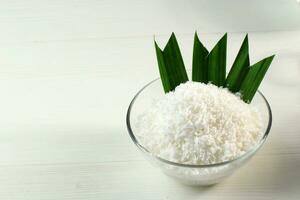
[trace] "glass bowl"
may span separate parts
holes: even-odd
[[[164,94],[160,79],[159,78],[152,81],[145,86],[135,95],[128,108],[126,120],[128,132],[133,142],[142,153],[151,163],[160,168],[163,172],[171,177],[176,179],[184,184],[191,185],[205,186],[218,183],[238,169],[248,161],[258,150],[264,143],[270,130],[272,121],[272,116],[270,106],[266,99],[260,91],[257,92],[251,103],[253,105],[259,110],[262,116],[264,133],[258,144],[242,155],[232,160],[230,160],[220,163],[205,165],[194,165],[177,163],[164,159],[153,154],[141,144],[135,135],[136,131],[135,125],[137,122],[138,116],[146,110],[150,106],[154,99],[163,96]]]

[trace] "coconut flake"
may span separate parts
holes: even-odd
[[[260,113],[252,106],[243,102],[238,95],[233,94],[226,89],[210,84],[205,84],[197,82],[187,82],[178,86],[174,92],[170,92],[154,102],[150,108],[138,118],[137,129],[137,137],[141,144],[151,152],[160,157],[175,162],[189,164],[209,164],[218,163],[233,159],[243,154],[256,144],[261,139],[262,133],[262,126]]]

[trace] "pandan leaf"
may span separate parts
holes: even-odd
[[[208,81],[218,86],[223,86],[225,82],[226,70],[226,61],[227,41],[227,32],[218,42],[209,54],[208,57]]]
[[[192,80],[195,81],[199,82],[208,83],[208,66],[207,57],[209,52],[208,51],[200,41],[198,37],[197,33],[195,33],[194,38],[193,56],[192,71]]]
[[[246,75],[249,70],[250,63],[249,58],[249,52],[248,39],[248,35],[246,35],[246,36],[239,51],[235,60],[227,77],[225,85],[228,89],[234,93],[238,92],[240,89],[242,82],[244,79]]]
[[[155,43],[156,52],[159,69],[161,79],[164,89],[165,93],[169,92],[175,89],[178,85],[187,81],[188,81],[188,77],[185,68],[184,64],[178,44],[174,33],[173,32],[168,42],[163,51],[159,48],[156,42]]]
[[[156,42],[155,41],[155,46],[157,58],[157,60],[159,68],[160,75],[163,86],[165,92],[171,91],[172,90],[171,85],[169,81],[168,73],[165,66],[163,57],[163,53],[159,47],[158,46]]]
[[[266,58],[262,60],[251,66],[250,66],[249,70],[244,79],[241,85],[240,91],[241,95],[242,98],[245,102],[250,103],[256,92],[260,84],[264,77],[266,72],[272,61],[275,55],[273,55],[271,56]]]

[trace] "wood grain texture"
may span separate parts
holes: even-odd
[[[176,1],[170,10],[167,1],[36,1],[14,1],[1,2],[0,13],[0,156],[0,200],[53,200],[144,199],[178,200],[183,199],[229,199],[233,200],[256,199],[300,199],[300,39],[299,14],[291,1],[285,4],[281,0],[273,3],[283,9],[277,12],[279,18],[273,25],[268,17],[262,18],[262,22],[249,19],[245,26],[232,21],[221,26],[217,22],[219,18],[232,18],[224,13],[208,19],[209,12],[199,12],[198,6],[209,9],[213,3],[206,1]],[[227,180],[213,187],[199,188],[184,186],[165,176],[157,169],[148,164],[136,149],[128,136],[125,124],[125,115],[129,102],[137,91],[148,82],[158,76],[153,43],[153,33],[160,44],[165,44],[172,30],[176,32],[186,66],[191,69],[193,37],[196,28],[199,32],[204,43],[209,50],[225,31],[229,31],[228,40],[228,55],[227,66],[231,66],[245,34],[243,30],[249,30],[250,58],[251,64],[275,52],[276,57],[260,88],[270,102],[273,111],[274,119],[270,136],[264,146],[248,164]],[[291,19],[285,24],[283,18],[289,9]],[[236,0],[230,0],[237,7],[241,5]],[[266,22],[271,22],[266,29],[261,25]],[[221,3],[219,9],[228,6]],[[247,3],[250,12],[252,3]],[[183,13],[182,9],[191,10]]]

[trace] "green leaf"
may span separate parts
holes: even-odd
[[[165,92],[173,90],[171,88],[171,85],[169,81],[168,74],[168,73],[165,66],[163,57],[163,53],[159,47],[158,46],[156,42],[155,41],[155,46],[157,58],[158,66],[159,64],[159,69],[161,80],[163,84],[163,87]]]
[[[209,52],[208,51],[200,41],[198,37],[197,33],[195,33],[194,38],[193,56],[192,73],[192,80],[195,81],[199,82],[208,83],[208,68],[207,57]]]
[[[208,81],[218,86],[223,86],[225,82],[226,70],[226,61],[227,41],[227,32],[218,42],[209,54],[208,57]]]
[[[159,69],[161,79],[164,89],[165,93],[169,92],[175,89],[178,85],[187,81],[188,81],[188,77],[185,68],[184,64],[178,44],[174,33],[173,32],[168,42],[163,51],[159,48],[156,42],[155,41],[155,46],[157,58]]]
[[[240,89],[242,83],[246,75],[249,70],[250,63],[249,58],[249,52],[248,39],[248,35],[246,35],[241,47],[235,60],[227,77],[225,85],[228,89],[234,93],[238,92]]]
[[[269,67],[275,55],[270,56],[262,60],[251,66],[245,78],[242,83],[240,90],[241,96],[244,101],[248,103],[250,103],[255,94]]]

